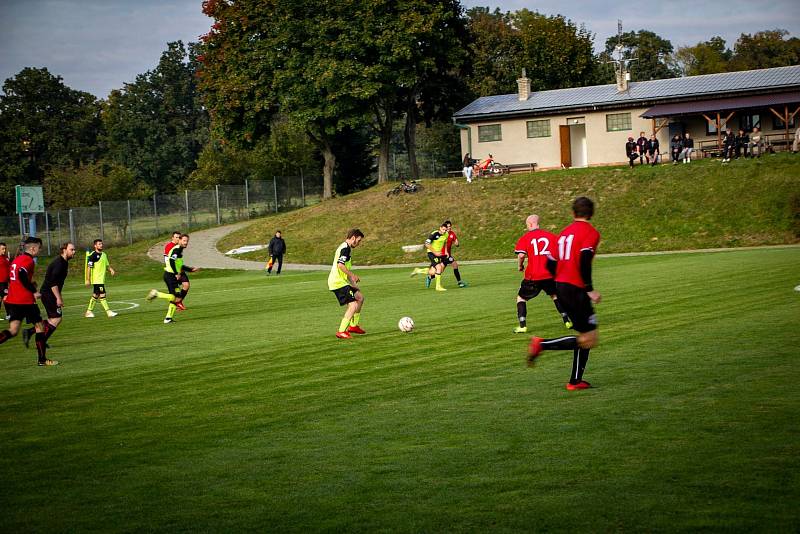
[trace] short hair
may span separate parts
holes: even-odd
[[[450,220],[445,220],[443,224],[443,226],[451,226],[452,224]]]
[[[7,244],[4,242],[0,242],[0,246],[6,246],[7,248]]]
[[[27,237],[23,242],[24,245],[36,244],[41,245],[43,243],[41,239],[37,237]]]
[[[573,203],[572,208],[573,212],[576,217],[589,219],[593,216],[594,208],[594,204],[592,200],[587,197],[582,196],[576,198]]]
[[[93,242],[93,246],[100,242],[104,242],[103,241],[102,239],[95,239]]]
[[[72,242],[68,241],[63,243],[62,243],[59,248],[59,254],[63,253],[67,248],[69,245],[73,244]]]
[[[355,228],[348,230],[346,238],[348,239],[352,237],[359,237],[363,238],[364,236],[363,232],[360,229],[356,228]]]
[[[184,233],[180,235],[180,237],[181,239],[185,237],[188,238],[190,237],[189,234],[186,234]]]
[[[275,231],[276,235],[278,233],[282,233],[280,229],[279,229]]]
[[[177,230],[173,231],[171,235],[176,235],[176,234],[180,236],[181,234],[182,236],[182,232]]]

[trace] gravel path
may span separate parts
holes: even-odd
[[[217,242],[225,236],[250,224],[250,220],[239,223],[193,232],[191,236],[190,246],[186,250],[184,257],[187,264],[194,267],[220,269],[251,270],[262,270],[266,267],[264,262],[243,260],[236,259],[219,252],[216,247]],[[729,251],[742,250],[742,248],[714,248],[692,250],[599,254],[598,258],[608,257],[645,256],[694,253],[725,252]],[[308,271],[329,269],[330,265],[312,265],[306,264],[284,263],[282,269]],[[148,256],[155,261],[162,262],[165,242],[161,242],[152,246],[148,252]],[[516,263],[516,257],[508,259],[470,260],[459,262],[467,265],[486,264],[507,262]],[[410,264],[398,264],[367,266],[363,265],[356,265],[357,270],[380,268],[405,267],[412,267],[426,264],[421,262]],[[751,247],[745,247],[749,249],[794,248],[800,245],[782,245]]]

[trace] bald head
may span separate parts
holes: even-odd
[[[530,230],[534,230],[539,228],[539,216],[535,214],[532,214],[527,217],[526,221],[526,225],[529,231]]]

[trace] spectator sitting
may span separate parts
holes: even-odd
[[[472,178],[474,161],[471,157],[470,153],[466,153],[463,160],[463,166],[462,173],[465,177],[468,183],[472,183]]]
[[[632,169],[634,167],[634,163],[640,156],[637,144],[632,137],[628,137],[628,141],[625,146],[626,154],[629,160],[629,164]]]
[[[636,142],[639,156],[640,164],[642,164],[645,162],[647,149],[648,140],[646,136],[644,131],[641,131],[639,137]],[[649,157],[646,162],[649,163]]]
[[[655,166],[657,164],[659,156],[660,145],[655,133],[651,135],[647,145],[647,156],[651,166]]]
[[[683,149],[683,145],[682,140],[680,134],[676,133],[671,140],[670,146],[671,152],[671,158],[673,165],[677,164],[681,153]]]
[[[736,137],[735,146],[735,152],[737,160],[741,156],[747,157],[747,150],[749,142],[749,136],[743,129],[739,129],[738,133]]]
[[[761,133],[759,127],[754,127],[748,146],[749,150],[749,157],[761,157],[762,147],[763,147]]]
[[[796,130],[793,143],[792,146],[792,151],[793,153],[797,153],[800,149],[800,128],[799,126]]]
[[[683,141],[683,150],[680,156],[684,163],[691,163],[691,155],[694,150],[694,141],[691,137],[689,132],[685,132],[685,138]]]

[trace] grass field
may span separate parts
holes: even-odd
[[[602,345],[592,352],[586,376],[596,387],[583,392],[565,392],[571,353],[545,353],[533,370],[523,365],[527,337],[512,334],[519,277],[512,262],[461,268],[471,287],[436,295],[402,269],[358,270],[359,253],[369,247],[368,239],[354,257],[366,297],[362,323],[370,334],[345,342],[332,337],[342,312],[325,287],[326,273],[287,273],[279,278],[247,273],[199,273],[178,324],[162,325],[164,302],[145,303],[141,297],[160,279],[156,266],[109,282],[109,295],[117,309],[137,305],[113,320],[80,318],[88,294],[75,279],[68,280],[66,321],[52,338],[50,355],[63,363],[55,368],[36,368],[35,353],[14,339],[0,347],[0,531],[357,531],[442,532],[735,530],[740,531],[792,531],[800,518],[799,386],[795,383],[800,329],[799,248],[596,259],[594,279],[605,300],[598,306]],[[540,296],[529,305],[530,330],[546,337],[565,333],[552,305]],[[407,314],[418,323],[413,334],[398,333],[395,322]]]

